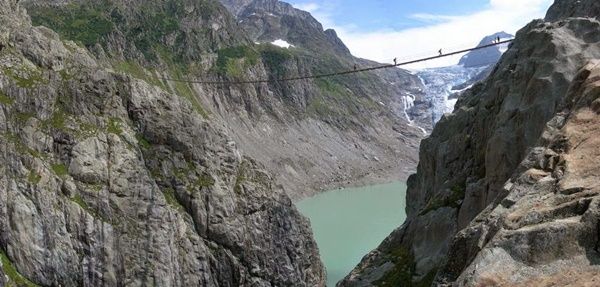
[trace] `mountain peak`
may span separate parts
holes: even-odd
[[[350,51],[338,37],[336,32],[330,29],[325,31],[321,23],[312,16],[309,12],[298,9],[288,3],[276,0],[219,0],[238,20],[239,25],[253,41],[263,43],[272,42],[281,39],[295,46],[305,48],[309,50],[331,52],[338,54],[349,55]]]
[[[493,47],[472,51],[468,53],[460,59],[459,64],[467,68],[482,67],[494,64],[499,60],[503,53],[503,49],[505,49],[507,45],[499,45]],[[477,47],[483,47],[481,46],[492,44],[497,38],[504,39],[513,38],[514,36],[505,32],[498,32],[491,35],[484,37]]]

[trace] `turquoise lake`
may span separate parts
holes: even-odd
[[[371,186],[359,188],[349,188],[323,193],[297,203],[299,211],[310,219],[314,235],[320,250],[321,258],[327,269],[327,286],[332,287],[352,270],[368,252],[374,249],[396,228],[403,224],[405,217],[405,205],[406,185],[402,181],[388,184]]]

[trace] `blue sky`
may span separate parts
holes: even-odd
[[[390,62],[395,56],[401,59],[429,55],[436,52],[440,47],[446,51],[475,45],[485,36],[500,31],[505,31],[513,34],[520,28],[532,20],[543,17],[553,0],[368,0],[287,0],[296,7],[310,12],[327,28],[335,28],[342,40],[347,44],[354,55],[382,62]],[[452,65],[458,61],[458,57],[440,60],[410,68],[422,68]]]
[[[368,1],[360,0],[318,0],[312,1],[294,0],[289,2],[298,6],[310,4],[317,4],[321,11],[326,11],[338,25],[347,26],[355,25],[361,29],[366,30],[383,29],[404,29],[417,27],[427,23],[424,19],[420,19],[414,16],[430,14],[431,15],[463,15],[476,12],[483,9],[489,4],[489,0],[403,0],[399,1],[381,0],[372,0]]]

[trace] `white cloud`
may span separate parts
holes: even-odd
[[[401,60],[410,60],[421,57],[436,55],[440,47],[446,52],[475,46],[484,36],[503,31],[514,34],[519,29],[534,19],[543,17],[552,0],[491,0],[486,8],[474,13],[466,15],[442,15],[420,14],[413,15],[413,19],[418,19],[424,22],[426,26],[397,31],[390,30],[368,31],[362,31],[356,27],[336,25],[329,15],[317,7],[312,14],[327,27],[336,29],[340,37],[356,56],[381,62],[390,62],[396,57]],[[444,66],[456,64],[461,56],[455,56],[413,65],[406,68],[423,68]]]
[[[428,22],[439,22],[450,21],[454,20],[460,16],[458,16],[438,15],[426,13],[418,13],[410,16],[410,18],[421,21]]]

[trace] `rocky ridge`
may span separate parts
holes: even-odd
[[[106,62],[106,51],[119,51],[96,45],[87,46],[97,51],[92,53],[45,27],[33,27],[25,11],[16,0],[0,0],[0,286],[147,286],[323,286],[325,276],[308,223],[296,210],[288,196],[276,186],[271,176],[252,159],[243,154],[222,127],[206,118],[193,98],[186,98],[182,87],[170,89],[154,81],[150,74],[123,71],[126,66]],[[122,54],[132,57],[157,51],[123,47]],[[95,41],[96,32],[74,36],[82,40]],[[227,16],[209,18],[227,22]],[[91,20],[102,22],[103,16],[97,15]],[[196,57],[182,52],[179,57]],[[199,35],[191,31],[187,37]]]
[[[598,244],[598,168],[592,164],[598,160],[597,137],[597,61],[600,56],[600,26],[597,1],[562,0],[554,3],[544,20],[536,20],[518,32],[515,41],[486,81],[475,85],[460,98],[453,114],[443,117],[429,138],[422,142],[418,172],[408,181],[407,210],[408,218],[404,225],[393,233],[375,250],[366,256],[360,264],[339,286],[480,286],[484,285],[507,286],[542,286],[571,283],[590,284],[597,280]]]

